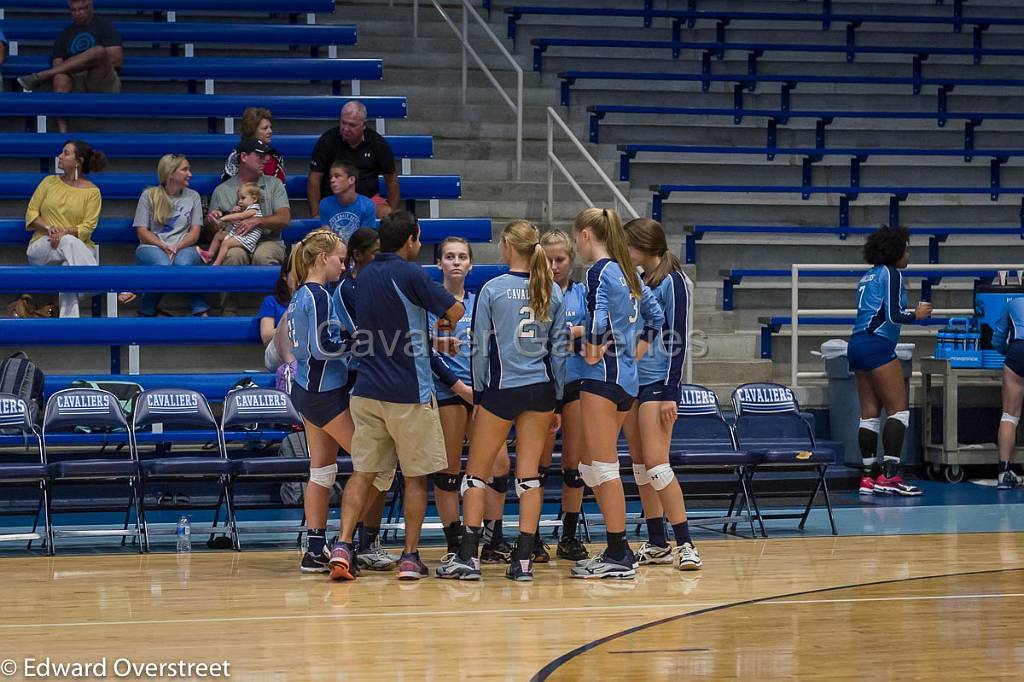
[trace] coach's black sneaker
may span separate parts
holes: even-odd
[[[507,563],[510,559],[512,552],[512,547],[508,542],[503,540],[499,545],[493,546],[486,546],[481,550],[480,563],[485,564],[492,564]]]
[[[561,538],[558,543],[556,550],[556,554],[557,558],[575,561],[585,560],[589,558],[589,554],[584,543],[577,538],[574,537],[570,538]]]
[[[532,563],[549,563],[551,559],[550,554],[548,551],[548,545],[538,538],[536,538],[532,554]]]
[[[330,555],[325,546],[324,551],[319,554],[315,554],[311,552],[305,552],[300,563],[300,570],[304,573],[330,573],[330,568],[329,563]]]
[[[1011,470],[1007,470],[999,473],[997,481],[997,488],[1000,490],[1006,490],[1021,486],[1024,482]]]
[[[514,559],[510,561],[505,573],[505,577],[511,580],[519,582],[529,582],[533,580],[533,561],[529,559],[524,559],[520,560]]]

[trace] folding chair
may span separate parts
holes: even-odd
[[[302,425],[302,420],[287,394],[278,390],[266,388],[248,388],[229,392],[224,401],[221,425],[221,438],[227,440],[233,433],[262,434],[270,427],[284,427],[289,430]],[[308,453],[306,458],[269,456],[230,458],[232,468],[232,497],[235,482],[306,482],[309,477],[309,462]],[[304,515],[299,526],[245,527],[243,532],[266,533],[296,532],[300,535],[306,531]],[[245,509],[260,508],[266,505],[244,507]]]
[[[814,470],[817,476],[803,512],[760,514],[763,519],[800,519],[799,528],[803,529],[819,490],[822,491],[833,535],[838,535],[827,486],[826,475],[828,465],[835,462],[835,453],[831,448],[817,447],[811,426],[800,414],[799,405],[793,392],[786,386],[774,383],[749,383],[737,387],[731,396],[736,417],[735,430],[739,446],[762,460],[749,468],[748,481],[753,495],[753,478],[758,470],[769,467],[778,470]]]
[[[127,484],[129,496],[125,510],[125,523],[123,529],[71,529],[53,528],[52,537],[90,537],[117,536],[137,542],[140,554],[144,548],[145,522],[140,503],[138,466],[130,442],[127,421],[117,398],[108,391],[90,388],[70,388],[55,392],[46,403],[41,437],[44,456],[50,467],[51,482],[48,514],[51,520],[55,512],[52,505],[53,492],[58,484],[69,483],[102,485]],[[74,434],[70,441],[76,444],[100,447],[98,453],[90,448],[90,454],[104,454],[112,442],[128,445],[113,451],[117,456],[82,458],[76,453],[58,453],[48,445],[48,438],[57,434],[75,432],[77,428],[88,432]],[[100,511],[121,508],[93,505],[78,507],[72,505],[61,509],[59,513],[79,511]],[[129,528],[133,506],[135,510],[135,528]]]
[[[140,509],[144,522],[146,551],[150,550],[150,535],[155,534],[174,534],[177,529],[151,530],[146,520],[145,492],[147,484],[155,482],[212,481],[219,485],[216,504],[187,504],[186,509],[215,509],[218,516],[222,504],[226,509],[226,524],[234,550],[239,548],[230,492],[231,467],[216,419],[205,397],[197,391],[182,388],[146,389],[136,397],[131,422],[131,444],[140,468]],[[174,445],[183,443],[206,444],[212,439],[217,447],[211,451],[193,447],[179,454],[174,454]],[[152,455],[144,458],[141,446],[152,444]],[[208,532],[215,533],[221,530],[214,522]]]
[[[38,505],[33,515],[33,527],[30,533],[0,533],[0,541],[15,541],[28,540],[28,550],[34,540],[44,540],[49,554],[53,554],[52,527],[50,523],[48,497],[49,469],[46,463],[40,435],[32,419],[28,406],[24,400],[14,394],[0,393],[0,431],[19,433],[25,440],[25,453],[0,455],[0,486],[21,487],[38,486]],[[24,515],[22,511],[13,509],[2,513],[6,515]],[[44,533],[37,532],[41,512],[43,516]],[[31,455],[30,440],[35,442],[35,457]]]
[[[738,523],[746,521],[750,526],[751,537],[756,537],[755,518],[764,534],[764,525],[748,486],[748,471],[761,461],[759,457],[739,448],[732,428],[725,419],[715,392],[701,385],[683,383],[677,413],[678,417],[671,445],[670,462],[674,468],[726,469],[736,476],[736,484],[729,498],[729,507],[724,517],[705,517],[687,514],[692,524],[704,527],[722,524],[722,532],[735,533]],[[746,510],[746,514],[738,513],[741,506]]]

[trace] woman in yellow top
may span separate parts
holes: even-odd
[[[83,141],[69,141],[64,146],[57,163],[63,174],[48,176],[39,183],[29,202],[25,219],[26,229],[33,232],[27,251],[28,262],[33,265],[98,265],[96,249],[91,237],[98,223],[102,202],[99,188],[88,179],[89,172],[102,170],[106,164],[106,156]],[[59,293],[60,317],[79,317],[79,293]]]

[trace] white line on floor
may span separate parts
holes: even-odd
[[[889,597],[840,598],[832,599],[784,600],[776,600],[757,602],[761,605],[789,605],[843,603],[870,602],[924,601],[941,600],[968,600],[1024,597],[1024,593],[989,593],[985,594],[949,595],[915,596]]]

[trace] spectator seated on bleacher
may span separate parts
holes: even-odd
[[[355,188],[356,192],[373,200],[378,218],[384,217],[401,206],[398,176],[391,147],[387,140],[375,131],[366,127],[367,110],[363,103],[353,99],[341,109],[339,125],[324,132],[314,146],[307,183],[307,197],[311,218],[319,217],[321,199],[332,194],[329,172],[333,164],[340,161],[355,167],[358,172]],[[387,199],[380,196],[378,179],[382,174],[386,180]]]
[[[91,238],[98,222],[102,201],[99,188],[88,179],[89,172],[102,170],[106,164],[106,156],[83,141],[66,142],[57,163],[61,175],[51,175],[44,178],[36,188],[29,202],[25,217],[26,229],[33,232],[27,251],[27,257],[30,265],[57,265],[98,266],[97,249]],[[79,293],[59,293],[60,317],[79,317]]]
[[[257,316],[259,320],[261,341],[265,346],[265,368],[269,371],[276,372],[281,365],[293,361],[295,356],[283,357],[275,340],[278,329],[290,303],[297,284],[291,274],[290,260],[286,259],[282,266],[272,294],[267,296],[262,303]]]
[[[54,92],[83,91],[93,93],[119,93],[121,88],[119,72],[123,65],[123,50],[121,37],[110,20],[95,15],[92,0],[69,0],[69,9],[73,23],[60,32],[55,40],[52,53],[52,65],[50,69],[22,76],[17,79],[22,88],[27,91],[37,90],[44,82],[51,81]],[[59,132],[67,132],[66,121],[58,118]]]
[[[201,261],[196,247],[202,228],[203,220],[201,196],[188,186],[192,175],[188,159],[184,155],[168,154],[160,158],[157,166],[158,186],[147,188],[140,197],[133,222],[140,242],[136,252],[136,262],[140,265],[166,266],[175,265],[197,265]],[[149,317],[168,314],[157,308],[162,294],[148,293],[142,296],[139,315]],[[191,293],[191,313],[196,316],[206,316],[209,307],[202,292]]]
[[[332,194],[320,202],[320,218],[322,226],[332,230],[336,234],[347,244],[352,234],[361,227],[377,228],[376,208],[372,199],[357,193],[356,189],[357,171],[355,167],[343,162],[336,162],[330,166],[330,186]]]
[[[275,177],[283,183],[286,182],[286,177],[283,156],[272,147],[272,114],[269,109],[257,107],[249,107],[244,110],[240,123],[240,139],[251,138],[259,139],[268,148],[262,170],[265,175]],[[222,180],[226,180],[236,175],[238,171],[238,150],[232,150],[225,164]]]
[[[263,233],[254,251],[250,253],[240,246],[229,250],[224,261],[224,265],[280,265],[286,255],[281,233],[292,218],[285,185],[275,177],[264,175],[263,168],[268,148],[256,138],[244,138],[236,149],[239,161],[237,174],[221,183],[215,188],[210,201],[210,210],[207,217],[207,227],[214,229],[220,229],[219,220],[236,206],[239,186],[246,183],[255,183],[260,190],[262,218],[253,217],[240,222],[236,234],[241,237],[251,230],[261,229]]]
[[[241,223],[247,220],[263,217],[260,201],[261,193],[258,184],[251,182],[239,184],[236,195],[237,202],[226,215],[221,216],[217,223],[222,227],[214,237],[208,251],[200,250],[199,254],[204,262],[217,266],[222,265],[227,252],[233,248],[242,247],[252,255],[263,233],[262,229],[258,228],[242,233],[240,227]]]

